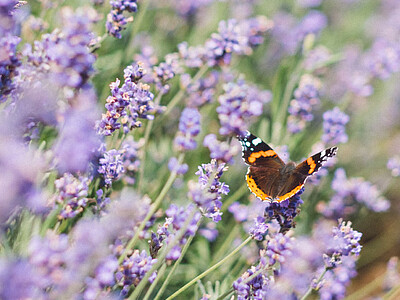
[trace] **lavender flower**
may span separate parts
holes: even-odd
[[[69,246],[68,242],[69,240],[67,235],[63,234],[58,235],[54,232],[48,231],[45,237],[34,236],[30,242],[29,247],[29,263],[34,267],[38,274],[43,287],[48,288],[59,288],[65,284],[59,275],[64,272],[66,265],[66,256]]]
[[[292,244],[293,243],[292,238],[289,237],[281,233],[277,233],[271,237],[268,241],[268,242],[266,250],[266,255],[268,258],[268,263],[270,266],[275,265],[276,262],[279,262],[279,264],[283,264],[285,262],[285,258],[289,255],[291,254]]]
[[[106,29],[109,34],[119,39],[122,37],[120,32],[125,29],[125,25],[133,21],[133,17],[126,18],[123,14],[124,10],[125,11],[132,13],[137,11],[137,5],[136,0],[115,0],[109,2],[112,8],[110,12],[107,16]]]
[[[265,223],[266,219],[260,216],[254,219],[254,225],[250,228],[249,233],[255,240],[262,241],[264,237],[267,232],[268,228],[268,225]]]
[[[400,283],[400,275],[398,270],[399,262],[399,261],[398,257],[391,257],[388,262],[385,277],[383,284],[383,287],[384,291],[389,291]]]
[[[337,169],[332,182],[332,188],[335,192],[331,199],[327,204],[323,203],[319,203],[317,206],[317,210],[325,216],[329,218],[335,219],[339,217],[351,215],[357,211],[356,203],[364,205],[372,211],[379,212],[386,211],[390,206],[390,202],[379,194],[380,193],[376,186],[372,185],[370,182],[366,181],[362,178],[347,178],[344,169]]]
[[[165,56],[165,62],[161,62],[158,66],[153,67],[154,72],[153,81],[158,91],[159,91],[163,94],[167,94],[170,88],[168,82],[178,74],[183,73],[180,65],[179,56],[177,53],[170,53]]]
[[[189,74],[181,74],[181,85],[186,89],[188,100],[187,98],[187,103],[189,107],[199,107],[205,104],[214,102],[215,92],[216,94],[215,88],[222,78],[221,74],[217,71],[212,71],[205,77],[201,78],[196,81],[193,81]]]
[[[55,183],[57,194],[55,197],[55,202],[59,204],[63,207],[59,215],[60,219],[72,218],[82,212],[88,203],[88,198],[87,200],[90,179],[86,177],[82,177],[76,178],[70,173],[65,173],[61,178],[56,180]]]
[[[349,220],[347,223],[339,219],[339,225],[333,228],[332,233],[332,238],[328,244],[326,253],[324,255],[325,267],[330,269],[335,267],[340,264],[343,256],[347,256],[352,255],[358,256],[361,250],[361,245],[359,244],[362,234],[356,231],[351,228],[351,223]]]
[[[182,237],[177,244],[173,245],[171,250],[166,256],[166,260],[177,260],[181,254],[181,248],[190,236],[194,236],[198,228],[197,224],[201,217],[200,213],[194,211],[195,207],[191,205],[185,208],[183,207],[179,207],[172,203],[166,211],[166,219],[163,225],[160,225],[157,231],[157,235],[153,233],[150,244],[151,253],[152,257],[156,257],[159,250],[163,245],[163,241],[165,241],[167,245],[173,242],[176,235],[181,229],[185,230]],[[191,220],[187,220],[190,216]]]
[[[399,46],[395,43],[391,43],[386,40],[382,39],[377,39],[369,51],[366,55],[366,59],[368,63],[368,69],[370,70],[372,77],[376,77],[383,80],[389,78],[392,74],[400,71],[400,50]]]
[[[97,117],[97,109],[94,102],[85,104],[83,101],[95,99],[91,91],[87,92],[83,92],[80,96],[85,98],[77,98],[77,100],[82,100],[79,104],[85,107],[79,108],[71,109],[64,114],[64,122],[60,124],[60,132],[54,147],[54,153],[57,160],[57,167],[60,173],[69,172],[73,173],[78,172],[84,172],[88,170],[89,164],[95,157],[95,150],[99,147],[100,143],[99,137],[96,133],[95,128],[95,121]]]
[[[122,156],[123,163],[124,175],[123,180],[128,184],[133,185],[135,182],[135,178],[136,174],[139,170],[140,165],[140,161],[138,158],[138,153],[139,149],[143,146],[145,140],[140,140],[137,142],[134,141],[132,136],[128,136],[126,140],[123,143],[121,147],[123,154],[123,158]]]
[[[105,183],[109,186],[114,181],[118,180],[120,178],[121,174],[125,172],[123,158],[123,151],[116,150],[115,148],[104,153],[103,157],[99,159],[99,163],[98,172],[103,175]]]
[[[149,86],[138,81],[144,73],[141,63],[136,64],[138,65],[128,66],[124,71],[124,75],[125,81],[121,88],[119,87],[120,83],[119,79],[109,85],[110,87],[112,95],[107,98],[105,108],[106,106],[107,111],[98,122],[96,126],[99,134],[104,135],[110,135],[116,130],[123,127],[124,133],[128,133],[132,129],[141,126],[141,122],[137,119],[153,119],[153,115],[148,114],[154,110],[153,100],[154,96],[149,90]]]
[[[222,204],[220,195],[229,193],[229,186],[220,182],[220,178],[226,169],[224,163],[219,164],[214,158],[209,164],[202,164],[196,174],[199,175],[199,179],[197,183],[193,182],[194,181],[189,182],[189,197],[200,209],[205,217],[213,219],[214,223],[220,221],[222,213],[220,211]]]
[[[349,116],[342,112],[340,110],[337,106],[333,110],[327,111],[323,114],[323,119],[324,121],[323,126],[324,132],[322,136],[322,140],[326,143],[335,144],[342,143],[346,143],[348,139],[345,129],[345,125],[349,122]]]
[[[268,265],[265,258],[261,255],[260,261],[257,267],[253,266],[249,269],[239,278],[233,283],[233,288],[237,294],[238,300],[257,299],[266,299],[268,296],[268,292],[269,286],[271,279],[267,272]],[[255,273],[259,273],[250,280],[247,279]]]
[[[89,28],[91,24],[97,20],[97,13],[92,9],[78,10],[74,12],[70,7],[64,7],[61,12],[61,16],[64,24],[63,31],[63,37],[49,47],[47,52],[51,62],[51,67],[60,85],[78,89],[84,86],[94,71],[93,65],[95,61],[95,56],[89,52],[88,46],[92,38],[92,33]]]
[[[203,145],[209,148],[210,152],[210,156],[212,159],[216,159],[226,163],[232,163],[233,161],[233,157],[237,155],[239,153],[240,149],[239,145],[238,144],[230,145],[226,142],[219,142],[214,134],[209,134],[204,138]]]
[[[267,103],[271,100],[271,93],[268,91],[259,91],[256,87],[246,84],[244,80],[240,79],[235,83],[231,82],[224,85],[224,92],[218,99],[220,105],[217,109],[218,116],[221,124],[219,132],[222,135],[244,135],[247,129],[247,125],[246,122],[253,117],[260,116],[263,111],[263,105]]]
[[[313,120],[313,116],[312,111],[315,106],[319,104],[319,92],[321,85],[320,81],[309,74],[306,74],[301,77],[298,88],[294,92],[294,99],[290,103],[288,110],[290,115],[288,118],[288,128],[289,132],[293,134],[302,131],[306,127],[307,123]]]
[[[181,58],[186,66],[190,68],[197,68],[201,67],[204,63],[206,50],[203,46],[189,46],[187,42],[183,42],[179,44],[178,45],[178,49],[180,58]]]
[[[8,34],[12,34],[15,30],[16,21],[13,17],[14,10],[19,1],[14,0],[5,0],[0,3],[0,17],[1,21],[0,26],[0,36],[2,37],[7,35]]]
[[[121,296],[126,296],[128,293],[132,285],[137,286],[146,274],[157,261],[157,259],[153,259],[147,255],[146,251],[140,251],[136,249],[132,254],[123,261],[116,274],[117,284],[122,287]],[[153,282],[156,276],[155,271],[149,279],[149,282]]]
[[[303,187],[298,193],[289,199],[286,200],[279,203],[277,202],[272,202],[268,203],[265,209],[265,217],[269,220],[276,219],[281,227],[280,232],[284,233],[290,229],[295,226],[294,219],[300,211],[299,206],[304,202],[300,199],[300,195],[305,191]]]
[[[177,174],[181,174],[181,175],[185,174],[188,170],[188,168],[189,168],[187,164],[179,164],[177,158],[173,157],[171,157],[168,163],[168,167],[171,172],[176,172]]]
[[[7,95],[11,93],[15,86],[12,81],[14,76],[17,74],[17,67],[21,64],[19,58],[16,53],[16,48],[19,43],[21,39],[18,37],[9,35],[4,37],[0,38],[0,103],[7,101]],[[0,30],[1,32],[1,25]]]
[[[176,147],[177,147],[179,151],[189,150],[193,150],[197,147],[197,143],[194,139],[200,132],[201,128],[200,124],[200,120],[201,116],[198,110],[194,108],[185,108],[182,112],[179,123],[179,131],[175,139],[174,143]]]
[[[400,157],[398,156],[394,156],[389,159],[387,163],[387,167],[391,172],[392,176],[396,177],[400,176]]]

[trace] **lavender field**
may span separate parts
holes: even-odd
[[[202,0],[28,1],[0,0],[0,300],[34,299],[240,299],[350,299],[400,299],[400,278],[398,258],[400,254],[400,0]]]

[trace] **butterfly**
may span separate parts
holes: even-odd
[[[331,147],[314,155],[297,165],[293,161],[285,164],[273,149],[258,137],[248,132],[243,136],[237,136],[242,146],[242,156],[244,160],[249,167],[246,176],[246,181],[251,192],[257,197],[264,201],[277,202],[281,202],[294,196],[302,189],[307,178],[318,171],[324,161],[331,157],[335,156],[337,152],[337,147]]]

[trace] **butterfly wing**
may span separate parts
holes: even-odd
[[[304,185],[307,178],[319,170],[322,165],[327,159],[336,155],[337,151],[337,147],[332,147],[318,153],[310,157],[298,165],[296,167],[280,191],[277,201],[279,202],[283,201],[292,197],[300,191]]]
[[[264,201],[275,197],[278,193],[277,187],[276,183],[279,177],[280,171],[285,165],[283,161],[279,157],[274,150],[259,138],[249,132],[246,135],[237,137],[242,145],[242,156],[244,160],[249,167],[246,177],[246,181],[251,192],[257,197]]]

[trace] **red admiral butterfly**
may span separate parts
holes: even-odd
[[[249,132],[244,136],[238,136],[239,141],[241,142],[243,153],[242,157],[249,166],[246,177],[246,181],[251,192],[263,201],[267,200],[273,202],[281,202],[292,197],[300,191],[308,177],[318,171],[324,161],[328,158],[336,155],[337,147],[329,148],[314,155],[297,165],[293,161],[285,164],[279,157],[275,151],[259,138]]]

